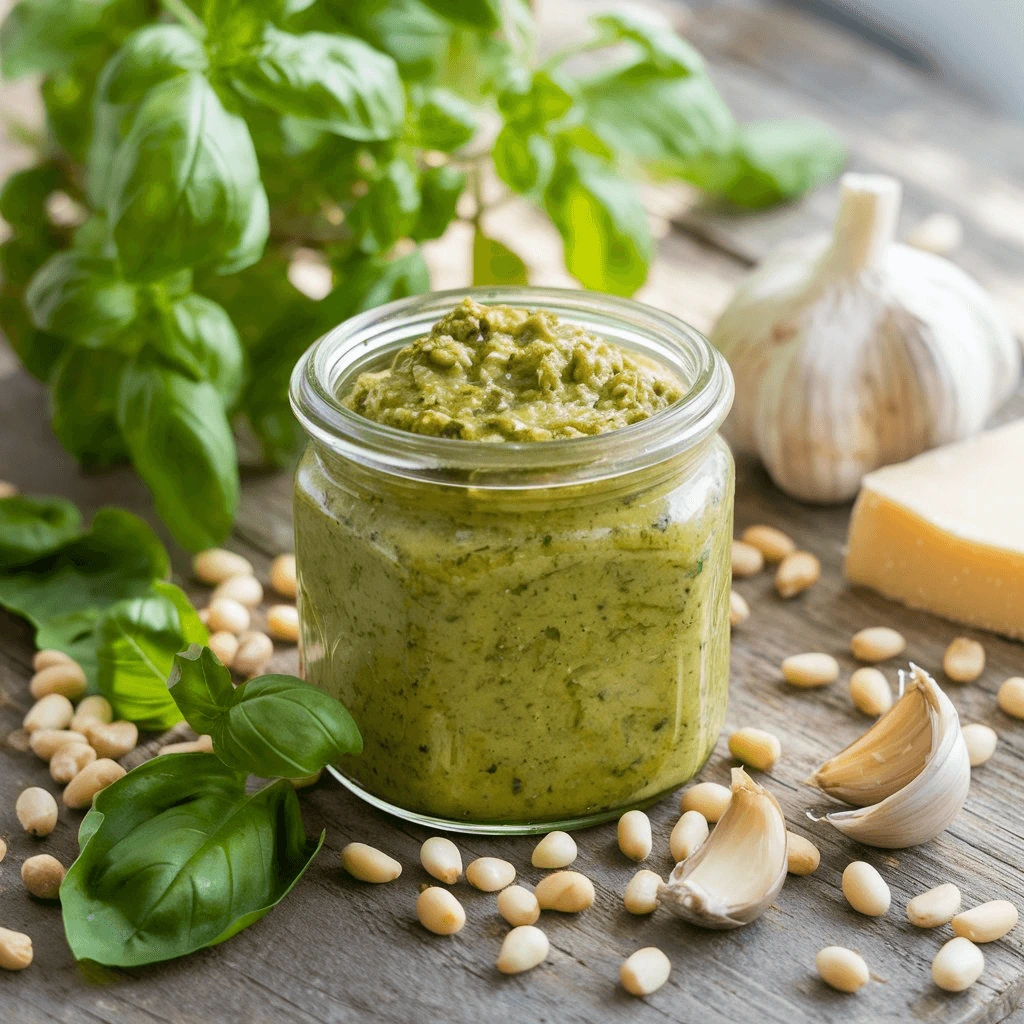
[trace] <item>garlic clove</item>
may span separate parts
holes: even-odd
[[[929,674],[911,662],[910,679],[901,698],[864,735],[820,767],[808,781],[826,793],[858,808],[829,814],[825,818],[840,831],[863,844],[883,848],[902,848],[929,841],[949,826],[963,806],[971,780],[969,756],[955,708]]]
[[[774,795],[751,779],[741,767],[732,770],[732,798],[726,811],[705,843],[686,860],[676,865],[667,882],[659,887],[659,902],[691,924],[711,929],[729,929],[749,924],[758,918],[777,896],[787,877],[787,829],[782,811]]]

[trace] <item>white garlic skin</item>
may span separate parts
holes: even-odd
[[[850,174],[843,176],[841,206],[832,237],[806,239],[780,247],[742,283],[712,332],[711,340],[728,361],[735,377],[736,399],[723,431],[734,451],[758,455],[778,487],[797,499],[820,503],[843,502],[854,496],[864,473],[978,432],[994,410],[1015,390],[1020,375],[1021,350],[1000,310],[974,280],[947,259],[893,242],[900,201],[900,183],[886,176]]]

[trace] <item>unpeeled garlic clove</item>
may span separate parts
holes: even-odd
[[[782,811],[774,796],[751,779],[741,767],[732,770],[732,797],[724,814],[705,843],[686,860],[676,865],[667,882],[659,888],[659,901],[671,911],[691,923],[710,929],[730,929],[751,923],[771,904],[784,884],[787,874],[787,829]]]
[[[866,845],[883,848],[903,848],[927,842],[949,826],[963,806],[970,783],[969,756],[955,708],[929,674],[911,662],[909,683],[900,699],[864,735],[820,767],[809,781],[824,792],[858,808],[829,814],[825,818],[841,832]]]

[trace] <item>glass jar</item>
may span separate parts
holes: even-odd
[[[595,293],[557,289],[494,287],[428,294],[394,302],[349,319],[319,340],[296,365],[291,384],[291,403],[310,440],[295,477],[294,516],[302,672],[307,680],[344,702],[362,730],[364,751],[335,766],[338,779],[369,802],[405,819],[458,831],[526,832],[583,826],[650,802],[697,774],[712,750],[724,720],[728,688],[730,559],[734,479],[732,458],[717,432],[732,402],[733,384],[727,364],[700,334],[670,315],[631,301]],[[419,435],[377,423],[343,407],[337,399],[359,373],[388,366],[397,350],[424,334],[468,293],[478,302],[544,309],[671,368],[686,385],[685,397],[646,420],[598,435],[530,443],[487,443]]]

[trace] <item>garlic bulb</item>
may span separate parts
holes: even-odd
[[[968,753],[955,708],[929,674],[911,662],[910,680],[902,696],[865,734],[819,768],[809,782],[839,800],[855,805],[857,809],[828,814],[825,819],[845,834],[866,845],[884,848],[902,848],[929,841],[950,825],[964,804],[970,783],[970,767]]]
[[[900,182],[882,175],[847,174],[842,178],[841,203],[832,238],[805,240],[780,247],[741,285],[710,337],[731,365],[736,385],[736,400],[724,431],[734,450],[759,455],[776,485],[795,498],[824,504],[852,498],[864,473],[979,431],[993,410],[1017,388],[1022,353],[1004,317],[975,280],[941,257],[893,242],[901,195]]]
[[[659,886],[659,901],[674,913],[693,924],[712,929],[729,929],[751,923],[769,906],[783,886],[787,875],[787,832],[784,816],[774,796],[751,779],[741,767],[732,770],[732,797],[728,807],[707,840],[684,861],[677,864],[666,883]]]

